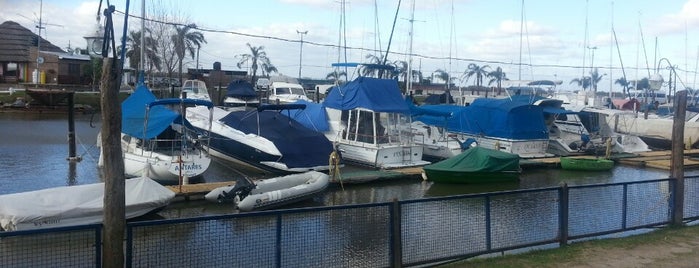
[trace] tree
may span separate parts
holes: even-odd
[[[204,43],[206,43],[203,33],[198,31],[191,31],[197,28],[196,24],[192,23],[182,27],[175,26],[175,34],[171,37],[174,45],[174,49],[178,60],[179,79],[182,83],[182,74],[183,62],[186,52],[190,55],[193,60],[197,52],[195,51],[202,47],[200,46]]]
[[[396,60],[391,64],[395,67],[393,75],[393,78],[397,78],[399,81],[403,81],[407,83],[408,79],[408,63],[405,61]]]
[[[329,80],[333,81],[335,84],[339,84],[340,80],[340,78],[344,76],[345,78],[346,79],[347,79],[347,75],[345,71],[340,71],[336,70],[332,72],[331,72],[326,75],[326,79]]]
[[[262,76],[268,76],[272,74],[273,73],[277,73],[278,71],[278,69],[268,61],[266,62],[265,63],[264,61],[260,63],[260,67],[262,71]]]
[[[372,54],[369,54],[364,57],[368,60],[368,65],[362,65],[361,72],[363,76],[374,76],[378,74],[379,69],[376,68],[370,65],[375,65],[380,64],[381,64],[383,56],[381,55],[377,56]]]
[[[591,85],[594,93],[598,92],[597,91],[597,85],[604,75],[599,75],[598,69],[596,67],[594,70],[590,72]]]
[[[248,48],[250,49],[250,53],[245,54],[241,54],[238,56],[242,59],[237,63],[237,67],[240,68],[246,63],[250,63],[250,67],[252,72],[251,81],[254,85],[256,79],[257,69],[262,66],[268,70],[273,70],[270,68],[274,67],[275,72],[277,68],[272,65],[264,50],[264,46],[253,46],[247,43]]]
[[[483,77],[487,75],[488,73],[487,69],[491,68],[488,65],[480,66],[476,64],[472,63],[470,63],[465,71],[463,75],[467,81],[469,79],[473,76],[477,77],[476,78],[475,85],[476,83],[476,88],[480,89],[482,82]],[[472,93],[473,95],[473,91],[472,89]]]
[[[623,87],[623,95],[627,95],[629,90],[630,83],[631,82],[627,81],[626,77],[621,77],[615,80],[615,84],[617,84]]]
[[[440,69],[438,69],[434,71],[434,76],[441,79],[445,84],[445,88],[448,88],[449,84],[451,81],[449,73],[447,71]]]
[[[128,59],[129,67],[137,70],[137,71],[144,71],[138,68],[139,66],[141,55],[141,43],[142,31],[131,31],[127,37],[127,45],[125,54]],[[152,67],[161,68],[161,60],[158,54],[158,47],[154,39],[150,36],[146,36],[144,41],[145,49],[144,53],[145,58],[144,61],[152,70]],[[150,35],[150,29],[146,28],[146,33]],[[119,47],[118,51],[121,51],[122,47]]]
[[[591,86],[591,78],[586,76],[587,77],[571,79],[570,84],[575,84],[582,87],[583,89],[584,90],[585,90]]]
[[[501,67],[497,67],[495,71],[488,72],[487,77],[491,78],[488,83],[488,85],[495,83],[497,84],[498,92],[498,94],[500,94],[502,86],[501,87],[502,81],[509,80],[506,76],[506,75],[505,71],[504,73]]]

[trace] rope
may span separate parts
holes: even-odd
[[[344,188],[340,171],[340,167],[339,163],[340,157],[336,150],[333,150],[329,157],[329,172],[333,181],[337,178],[337,181],[339,181],[342,189],[344,192]]]

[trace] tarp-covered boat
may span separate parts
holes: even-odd
[[[310,198],[326,189],[329,183],[329,176],[323,173],[314,171],[261,180],[250,184],[247,179],[241,180],[235,185],[216,188],[204,196],[207,201],[222,202],[228,200],[233,200],[240,211],[248,211],[269,209],[304,200]]]
[[[16,231],[70,226],[99,223],[103,221],[104,183],[59,187],[28,192],[0,195],[0,229],[6,231]],[[171,190],[146,177],[127,179],[125,185],[126,219],[137,217],[168,205],[175,195]]]
[[[496,150],[479,147],[474,147],[456,156],[424,167],[424,172],[427,179],[437,182],[458,183],[483,183],[509,181],[517,181],[520,173],[519,159],[518,155]]]

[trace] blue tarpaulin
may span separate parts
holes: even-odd
[[[341,110],[350,110],[358,108],[363,108],[378,112],[385,112],[409,114],[410,111],[402,96],[396,80],[365,77],[358,77],[358,78],[336,89],[332,90],[322,104],[326,107]]]

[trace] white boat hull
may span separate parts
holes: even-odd
[[[147,155],[141,155],[136,153],[126,152],[124,154],[125,174],[130,177],[136,177],[145,176],[150,177],[157,181],[168,183],[180,183],[180,177],[185,178],[193,178],[202,175],[208,168],[211,162],[210,157],[202,152],[195,150],[195,152],[181,156],[176,155],[174,156],[150,152],[146,152]]]

